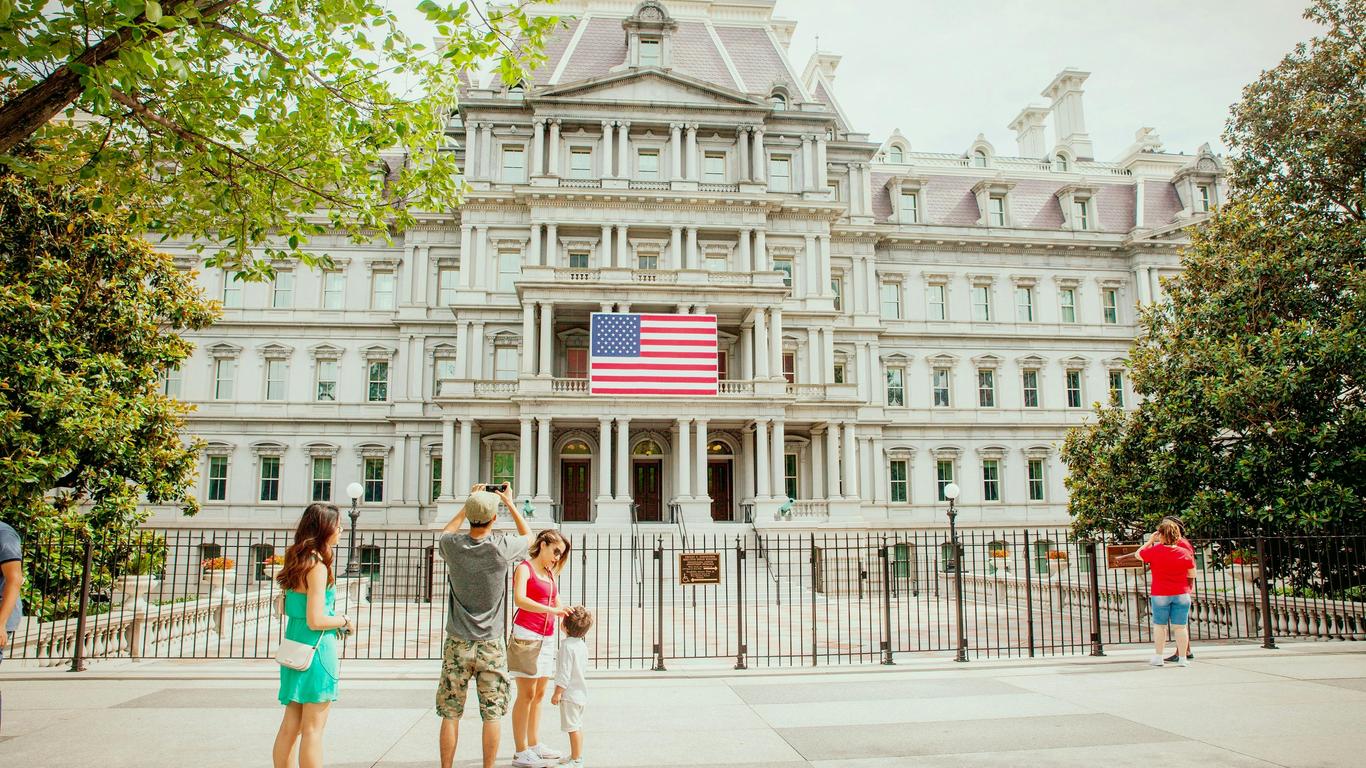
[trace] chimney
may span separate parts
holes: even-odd
[[[1044,122],[1050,111],[1045,107],[1031,105],[1023,108],[1007,128],[1016,132],[1016,136],[1019,156],[1029,158],[1044,158],[1047,154],[1044,131]]]
[[[1085,126],[1082,87],[1090,73],[1073,68],[1068,68],[1061,71],[1041,94],[1051,100],[1050,108],[1058,145],[1067,148],[1077,160],[1094,160],[1094,150]]]

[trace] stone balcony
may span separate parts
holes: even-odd
[[[782,273],[774,271],[752,272],[714,271],[695,269],[638,269],[626,267],[596,267],[582,268],[558,266],[526,265],[516,285],[521,301],[568,302],[594,304],[626,301],[638,305],[696,304],[751,307],[779,306],[790,291]]]

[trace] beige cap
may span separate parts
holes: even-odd
[[[463,511],[468,521],[475,524],[483,524],[491,521],[496,517],[500,500],[498,496],[490,492],[484,491],[477,491],[470,494],[463,506]]]

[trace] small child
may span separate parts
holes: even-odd
[[[588,653],[584,637],[593,625],[593,615],[586,607],[579,605],[571,608],[569,612],[561,621],[566,636],[559,649],[555,679],[555,688],[550,704],[560,706],[561,727],[569,736],[571,752],[570,759],[562,764],[571,768],[583,768],[583,737],[581,731],[582,714],[587,701],[585,676],[588,662]]]

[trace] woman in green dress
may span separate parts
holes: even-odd
[[[338,665],[338,632],[349,633],[353,628],[350,617],[334,613],[333,549],[341,534],[341,517],[338,507],[329,503],[313,503],[306,508],[296,528],[294,544],[287,550],[278,582],[283,592],[287,619],[285,638],[317,646],[311,666],[304,672],[280,666],[280,685],[278,697],[285,710],[272,752],[274,768],[293,768],[296,748],[299,768],[322,768],[322,735],[331,702],[337,699]]]

